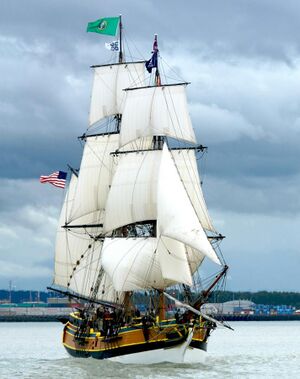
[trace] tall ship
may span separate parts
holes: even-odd
[[[203,312],[201,308],[223,283],[228,269],[219,250],[219,244],[223,237],[213,226],[203,195],[197,161],[207,148],[197,143],[189,114],[186,93],[187,82],[167,83],[161,74],[161,65],[157,39],[155,35],[151,60],[126,61],[122,45],[122,29],[121,16],[117,20],[119,39],[111,44],[117,51],[116,63],[90,66],[94,72],[88,128],[82,136],[83,152],[79,170],[70,167],[71,176],[59,220],[56,240],[54,281],[50,288],[79,300],[82,306],[69,315],[63,330],[63,345],[72,356],[111,360],[124,363],[201,362],[205,353],[209,336],[220,322]],[[206,259],[215,265],[215,273],[208,278],[202,277],[201,266]],[[110,17],[93,23],[102,32],[112,22]]]

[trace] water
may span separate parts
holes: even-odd
[[[61,344],[61,338],[62,324],[56,323],[0,323],[0,379],[13,378],[38,378],[57,379],[72,378],[76,379],[105,378],[139,379],[144,378],[159,379],[176,378],[212,378],[296,378],[300,377],[300,322],[296,321],[289,322],[232,322],[231,326],[236,330],[233,332],[228,330],[218,329],[211,336],[206,364],[183,365],[163,364],[149,366],[127,365],[91,359],[75,359],[68,356]]]

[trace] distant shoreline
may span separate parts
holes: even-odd
[[[14,315],[8,316],[10,315],[6,316],[0,316],[0,322],[61,322],[59,318],[62,316],[56,315],[39,315],[41,316],[35,315]]]
[[[284,314],[262,315],[244,314],[242,315],[237,314],[233,315],[222,315],[214,316],[215,318],[219,320],[230,321],[300,321],[300,314]]]

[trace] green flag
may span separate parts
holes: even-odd
[[[119,17],[109,17],[107,18],[102,18],[93,22],[88,23],[87,30],[87,32],[93,32],[101,34],[110,35],[115,36],[116,34],[120,19]]]

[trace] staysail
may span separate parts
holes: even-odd
[[[201,185],[197,164],[195,153],[195,151],[191,149],[188,150],[180,149],[170,151],[178,172],[181,180],[188,195],[197,215],[202,227],[206,230],[216,233],[215,229],[210,218],[206,204],[202,190]]]
[[[164,146],[158,183],[158,232],[163,235],[180,241],[185,243],[189,246],[196,249],[216,263],[221,264],[205,233],[201,225],[194,209],[183,186],[168,149]]]

